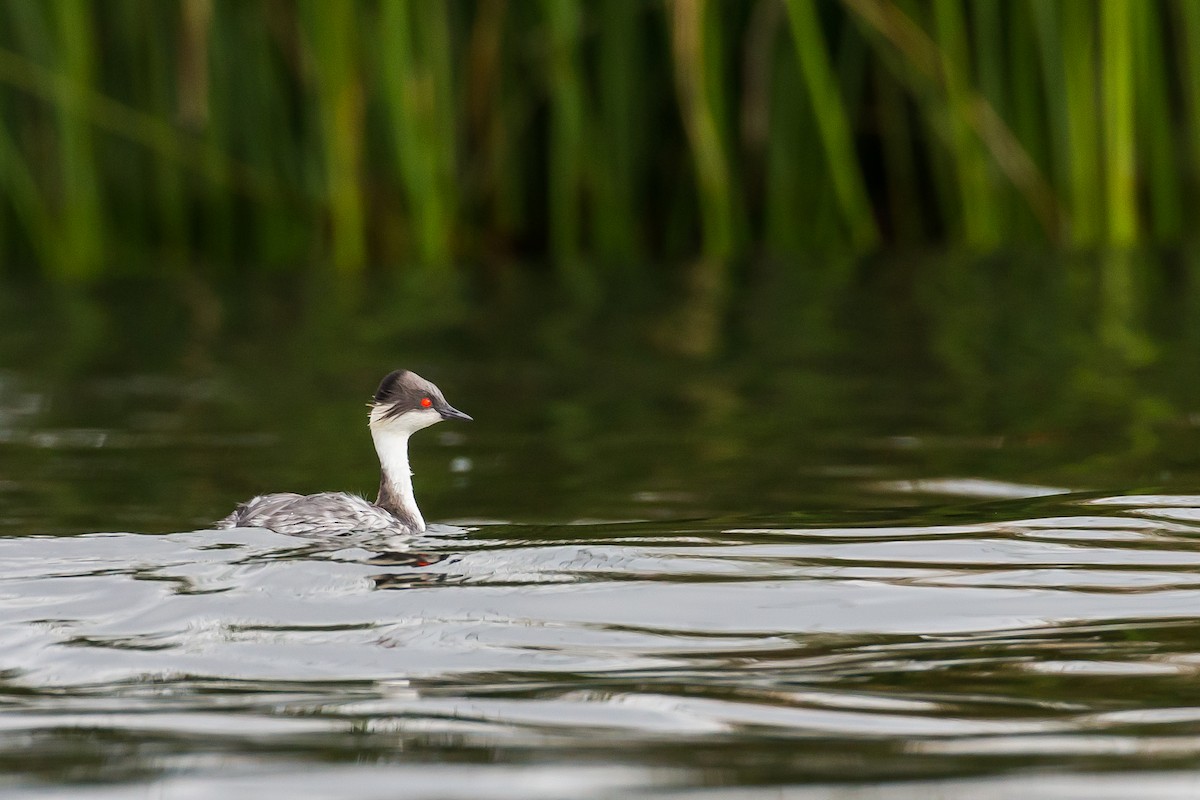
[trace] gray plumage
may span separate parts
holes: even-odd
[[[217,523],[217,528],[260,527],[291,535],[338,535],[354,533],[376,533],[384,535],[414,534],[425,531],[425,524],[415,500],[408,462],[407,444],[411,433],[445,419],[472,419],[448,404],[438,387],[414,373],[398,369],[383,379],[370,406],[369,426],[381,464],[380,494],[374,504],[356,495],[329,492],[310,495],[279,493],[258,496],[241,504],[228,516]]]
[[[239,505],[234,512],[217,523],[217,529],[241,527],[259,527],[290,535],[340,535],[359,532],[377,532],[383,534],[416,533],[424,530],[424,525],[418,526],[359,496],[343,493],[325,492],[311,495],[291,493],[276,493],[257,496]]]

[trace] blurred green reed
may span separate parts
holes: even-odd
[[[5,271],[68,281],[159,271],[164,263],[218,270],[290,270],[315,263],[352,281],[394,270],[419,281],[445,280],[464,264],[552,262],[563,281],[632,276],[647,261],[702,263],[705,280],[729,281],[729,259],[760,254],[862,254],[883,248],[940,245],[984,251],[1037,241],[1072,249],[1175,242],[1189,231],[1200,174],[1200,4],[1194,0],[348,0],[105,0],[0,0],[0,257]]]

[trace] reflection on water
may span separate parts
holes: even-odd
[[[872,797],[1189,796],[1200,748],[1200,476],[1196,456],[1196,345],[1187,290],[1143,286],[1124,304],[1105,301],[1106,265],[1064,264],[1059,272],[1016,259],[967,271],[926,264],[915,295],[896,291],[898,264],[859,282],[781,276],[710,308],[701,340],[665,345],[678,311],[537,309],[502,299],[433,333],[389,323],[389,300],[348,319],[298,301],[228,301],[219,324],[168,288],[130,289],[96,303],[7,294],[0,307],[0,743],[0,783],[7,796],[247,796],[334,797],[350,785],[370,796],[552,797],[681,796],[718,787],[745,797]],[[415,540],[315,539],[205,527],[244,497],[264,490],[370,490],[377,479],[362,405],[382,372],[403,364],[430,376],[479,413],[471,429],[421,432],[412,443],[418,493],[432,530]]]
[[[1200,756],[1199,648],[1200,498],[1085,499],[1057,497],[1053,516],[1023,516],[1016,500],[1011,520],[862,527],[641,523],[536,527],[493,523],[459,536],[430,532],[409,555],[359,542],[341,546],[253,530],[6,538],[0,544],[3,735],[10,778],[137,780],[200,771],[272,771],[279,760],[348,765],[380,760],[392,771],[438,762],[521,764],[533,786],[553,775],[596,788],[783,783],[842,779],[849,763],[860,763],[863,777],[954,775],[1049,765],[1079,769],[1174,766]],[[1193,501],[1191,520],[1158,518]],[[475,777],[446,777],[465,796]]]

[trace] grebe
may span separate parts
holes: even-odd
[[[424,532],[426,525],[415,501],[408,457],[408,441],[411,434],[445,419],[472,420],[470,416],[450,406],[437,386],[410,371],[396,369],[382,380],[370,406],[369,427],[381,466],[381,477],[378,497],[373,504],[355,495],[328,492],[311,495],[279,493],[258,496],[238,506],[233,513],[217,523],[217,528],[260,527],[286,534],[332,535],[366,532],[394,535]]]

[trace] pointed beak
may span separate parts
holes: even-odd
[[[456,419],[468,421],[472,421],[472,417],[446,404],[437,409],[443,420]]]

